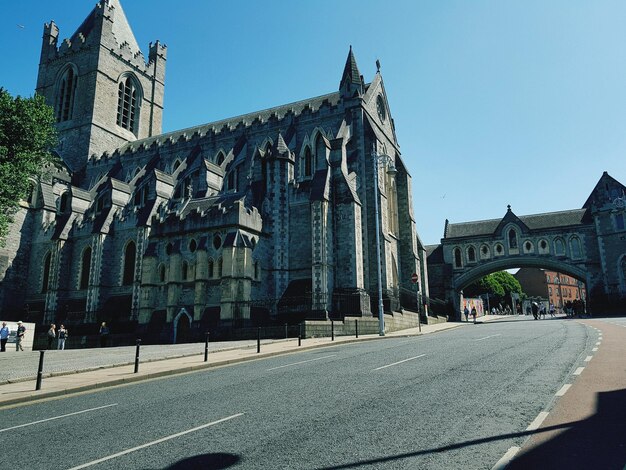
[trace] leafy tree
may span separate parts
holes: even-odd
[[[51,151],[57,143],[57,134],[54,125],[55,120],[52,108],[46,105],[44,98],[38,95],[29,98],[13,97],[4,89],[0,87],[0,246],[4,246],[10,226],[19,207],[19,201],[27,197],[30,185],[29,178],[41,176],[45,168],[54,161]]]
[[[464,289],[465,296],[473,297],[485,294],[501,299],[514,293],[523,294],[521,285],[513,275],[505,271],[500,271],[486,276]]]

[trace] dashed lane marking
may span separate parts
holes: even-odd
[[[598,346],[602,343],[599,341],[594,344],[597,346]]]
[[[565,394],[571,386],[571,384],[566,384],[561,387],[561,388],[556,394],[557,397],[560,397],[565,395]]]
[[[308,360],[301,361],[284,365],[266,369],[266,371],[271,371],[283,368],[302,364],[310,362],[317,361],[337,356],[335,355],[327,355],[329,356],[325,356]]]
[[[145,444],[114,454],[74,467],[68,470],[77,470],[95,465],[136,451],[176,438],[190,433],[204,429],[211,426],[225,422],[238,417],[243,416],[244,413],[239,413],[234,415],[217,420],[191,429],[167,436]]]
[[[508,449],[508,450],[500,460],[493,466],[491,470],[504,470],[512,460],[517,453],[520,449],[520,447],[515,446]]]
[[[580,375],[582,373],[585,368],[583,367],[579,367],[574,371],[573,375]]]
[[[500,334],[495,334],[493,335],[488,336],[478,339],[474,340],[476,341],[480,341],[494,337],[500,336]]]
[[[584,362],[588,362],[592,360],[593,356],[587,356],[584,361]]]
[[[597,352],[598,350],[598,348],[596,347],[592,349],[592,352]]]
[[[541,411],[532,423],[526,428],[526,431],[530,431],[538,429],[541,425],[549,413],[544,411]]]
[[[413,357],[400,361],[390,364],[374,369],[374,371],[380,370],[389,367],[394,366],[400,364],[419,358],[426,356],[426,354],[424,354],[417,356]]]
[[[10,427],[8,428],[0,429],[0,433],[15,429],[33,425],[54,420],[76,415],[89,412],[111,407],[117,406],[117,403],[111,404],[89,409],[58,416],[40,420],[28,423]]]

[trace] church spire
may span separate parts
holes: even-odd
[[[93,9],[80,26],[71,37],[70,43],[74,43],[78,39],[86,39],[93,33],[97,31],[96,25],[103,19],[109,20],[111,24],[110,31],[118,48],[124,47],[128,47],[133,55],[142,52],[132,30],[119,0],[100,0]],[[99,34],[103,34],[102,29]]]
[[[362,76],[361,77],[352,49],[351,45],[344,69],[342,78],[340,84],[340,90],[342,97],[349,98],[362,95],[364,91],[364,84]]]

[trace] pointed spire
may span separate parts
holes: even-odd
[[[356,95],[362,95],[364,86],[363,81],[358,68],[355,57],[352,50],[352,46],[350,46],[349,52],[344,69],[340,85],[341,96],[350,98]]]
[[[112,32],[118,47],[127,44],[131,51],[135,54],[141,51],[119,0],[100,0],[83,22],[71,37],[70,41],[72,43],[82,36],[85,40],[92,32],[97,22],[97,18],[103,16],[112,20]]]
[[[278,154],[280,155],[289,152],[289,149],[283,138],[282,133],[279,133],[278,138],[276,144],[276,149]]]

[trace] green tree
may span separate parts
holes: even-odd
[[[51,150],[57,145],[57,134],[54,126],[55,120],[52,108],[46,105],[44,98],[38,95],[29,98],[13,97],[5,90],[0,87],[0,246],[4,246],[10,226],[19,207],[19,201],[27,197],[30,185],[29,178],[34,177],[40,177],[45,168],[54,162]]]
[[[486,276],[464,289],[464,294],[468,297],[473,297],[485,294],[501,299],[514,293],[523,294],[521,285],[513,275],[505,271],[500,271]]]

